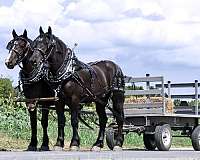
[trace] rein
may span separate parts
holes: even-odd
[[[29,45],[26,45],[27,49],[26,53],[25,53],[24,57],[20,58],[22,56],[18,56],[20,60],[17,61],[18,66],[23,70],[23,65],[22,67],[20,63],[24,60],[27,55],[28,55],[29,51],[31,51],[31,47],[29,42],[26,43]],[[16,51],[17,55],[19,55],[21,54],[18,54]],[[14,49],[14,51],[15,51],[15,50]]]

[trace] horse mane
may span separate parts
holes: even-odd
[[[61,54],[65,54],[68,47],[67,46],[63,41],[54,35],[52,35],[52,37],[56,42],[56,52],[59,52]]]
[[[47,32],[46,34],[45,32],[44,36],[49,38],[50,39],[54,39],[56,42],[56,52],[60,53],[61,54],[65,54],[68,47],[67,46],[63,41],[56,36],[52,34],[50,38]],[[39,38],[41,38],[41,35],[40,35],[33,41],[32,45],[33,43],[33,47],[37,45],[38,42],[39,44],[38,40],[39,42]]]

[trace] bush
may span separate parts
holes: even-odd
[[[22,103],[18,104],[14,103],[12,99],[10,98],[3,98],[1,99],[0,100],[0,131],[8,133],[11,136],[17,138],[21,138],[26,139],[27,137],[27,133],[29,133],[29,128],[27,127],[29,124],[29,115],[25,107]]]
[[[6,98],[13,97],[14,93],[14,88],[12,86],[12,81],[10,79],[6,78],[0,78],[0,97]]]

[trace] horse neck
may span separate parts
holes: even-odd
[[[64,63],[65,59],[66,53],[60,53],[56,52],[54,53],[55,55],[49,58],[49,61],[50,69],[53,74],[57,74],[58,71]]]
[[[31,73],[34,69],[34,68],[29,61],[29,56],[34,52],[30,50],[29,50],[28,54],[26,56],[23,60],[22,63],[23,71],[26,73]]]

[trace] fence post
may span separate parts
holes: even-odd
[[[148,80],[146,83],[146,89],[149,90],[150,88],[150,82]],[[146,74],[146,77],[150,77],[150,74]]]
[[[162,76],[162,94],[163,108],[163,114],[167,113],[166,112],[166,106],[165,103],[166,105],[165,100],[165,91],[164,78]]]
[[[198,115],[198,80],[195,80],[195,114]]]
[[[146,90],[150,90],[150,82],[148,80],[146,83]],[[150,95],[146,95],[147,97],[147,102],[150,102]],[[146,77],[150,77],[150,74],[146,74]]]
[[[146,90],[150,90],[150,81],[146,81]],[[146,99],[146,103],[150,103],[150,95],[146,95],[147,101]],[[149,76],[150,78],[150,74],[146,74],[147,79]],[[148,106],[147,109],[150,109]]]
[[[168,81],[168,98],[171,99],[171,81]]]

